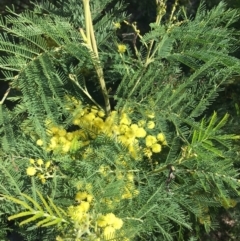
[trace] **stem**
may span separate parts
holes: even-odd
[[[89,12],[90,12],[89,4],[89,0],[83,0],[84,9],[85,19],[85,26],[86,30],[87,44],[91,47],[92,47],[91,45],[90,30]]]
[[[10,92],[11,88],[10,86],[5,93],[1,101],[0,100],[0,105],[2,105]]]
[[[83,0],[84,9],[85,13],[86,36],[88,46],[89,46],[91,51],[93,51],[96,57],[96,60],[95,60],[91,57],[97,73],[99,82],[101,88],[102,94],[104,98],[106,114],[109,115],[111,111],[111,107],[110,104],[107,90],[104,78],[103,70],[100,64],[99,56],[97,46],[96,39],[94,34],[94,30],[92,22],[91,13],[89,3],[90,0]]]
[[[157,15],[155,23],[158,25],[159,25],[163,16],[165,15],[166,11],[166,7],[165,2],[164,4],[162,0],[156,0],[157,10]],[[154,40],[151,40],[148,50],[147,57],[146,59],[149,60],[147,59],[152,58],[153,54],[150,58],[151,51],[154,43]]]
[[[86,87],[86,85],[84,85],[84,88],[79,84],[75,75],[69,74],[69,77],[78,88],[82,90],[81,91],[95,104],[100,110],[101,108],[101,107],[92,97],[89,93]]]

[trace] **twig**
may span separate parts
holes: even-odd
[[[11,88],[10,86],[5,93],[1,101],[0,100],[0,105],[2,105],[10,92]]]

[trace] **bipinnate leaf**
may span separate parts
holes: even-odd
[[[40,204],[31,197],[27,195],[22,193],[21,195],[32,204],[33,208],[25,201],[6,195],[2,195],[5,199],[13,203],[19,204],[23,208],[28,210],[29,211],[25,211],[12,215],[7,219],[12,220],[19,218],[22,218],[26,216],[32,216],[20,222],[20,226],[26,224],[33,222],[36,222],[36,225],[39,226],[45,227],[54,225],[58,224],[62,222],[68,222],[64,218],[67,214],[61,209],[57,207],[49,197],[46,198],[48,198],[48,202],[44,199],[43,195],[38,191],[36,191],[42,202],[42,205]],[[43,220],[37,220],[41,218]]]

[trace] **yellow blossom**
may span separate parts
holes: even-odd
[[[67,140],[64,136],[60,136],[58,140],[60,141],[58,142],[63,144],[67,142]]]
[[[101,118],[105,116],[105,115],[104,111],[100,110],[101,111],[97,111],[99,112],[97,113],[100,118],[101,116]]]
[[[122,195],[122,199],[132,199],[132,194],[128,191],[126,192]]]
[[[131,120],[126,113],[123,113],[121,117],[120,124],[130,125],[131,124]]]
[[[157,139],[162,142],[166,141],[165,140],[165,137],[163,133],[159,133],[157,136]]]
[[[110,225],[114,223],[116,218],[114,214],[113,213],[109,213],[105,215],[106,220],[108,225]]]
[[[161,145],[156,143],[151,146],[152,152],[157,153],[161,152]]]
[[[90,122],[94,120],[95,118],[95,114],[91,112],[91,113],[84,115],[83,118],[86,122]]]
[[[67,140],[71,141],[73,139],[74,135],[72,132],[68,132],[66,136],[67,138]]]
[[[62,150],[65,154],[66,153],[70,150],[71,146],[71,142],[67,142],[63,145]]]
[[[81,121],[81,120],[77,118],[73,120],[73,124],[76,125],[80,125]]]
[[[152,152],[149,148],[145,148],[143,151],[145,156],[148,156],[146,157],[151,158],[152,154]]]
[[[125,133],[128,129],[129,127],[127,125],[123,124],[122,123],[119,127],[119,133],[121,134],[125,134]]]
[[[114,223],[112,225],[115,229],[119,229],[123,226],[123,222],[122,219],[116,217]]]
[[[127,48],[126,45],[122,44],[119,44],[118,47],[118,52],[122,54],[123,53],[125,52]]]
[[[31,158],[32,159],[29,159],[30,164],[34,164],[35,162],[35,160]]]
[[[162,145],[166,146],[167,145],[167,141],[166,140],[162,142]]]
[[[40,139],[38,139],[36,143],[38,146],[42,146],[43,145],[43,141]]]
[[[58,131],[58,135],[62,137],[66,135],[66,133],[67,133],[65,129],[61,129]]]
[[[104,228],[104,232],[103,232],[105,239],[110,239],[114,238],[115,234],[114,236],[115,232],[115,229],[113,227],[109,226],[108,226]]]
[[[38,175],[39,179],[45,179],[45,176],[43,174],[39,174],[41,175]]]
[[[90,204],[88,202],[84,201],[83,200],[79,206],[79,210],[83,212],[87,212],[89,210],[90,206]]]
[[[91,109],[91,112],[95,114],[95,116],[98,112],[98,108],[95,106],[94,105]]]
[[[107,221],[105,217],[106,216],[101,215],[98,219],[97,221],[97,225],[100,227],[106,227],[107,225]]]
[[[93,196],[89,194],[87,196],[87,200],[90,204],[92,202],[93,198]]]
[[[148,118],[153,119],[155,117],[155,113],[154,112],[150,112],[148,113],[147,114]]]
[[[146,122],[145,120],[139,120],[138,122],[138,126],[141,127],[145,126]]]
[[[115,29],[120,29],[121,28],[121,24],[118,22],[114,23],[113,22],[114,26]]]
[[[125,133],[125,136],[130,139],[131,138],[135,138],[135,133],[133,129],[132,128],[128,128]]]
[[[38,159],[37,162],[37,163],[40,167],[43,163],[43,160],[42,159]]]
[[[155,136],[149,135],[148,135],[145,140],[146,142],[146,146],[149,147],[150,147],[157,142],[157,140]]]
[[[134,197],[135,196],[139,195],[139,190],[135,189],[133,192]]]
[[[99,129],[102,130],[104,127],[104,123],[103,119],[99,118],[101,117],[96,117],[93,122],[94,126]]]
[[[152,121],[148,121],[147,126],[148,129],[153,129],[155,127],[155,123]]]
[[[127,178],[129,181],[133,181],[134,179],[134,174],[132,172],[127,174]]]
[[[141,127],[137,129],[136,134],[135,132],[136,137],[140,138],[144,138],[146,135],[146,130],[145,132],[144,128]]]
[[[47,169],[51,164],[50,160],[49,162],[48,160],[45,164],[45,168]]]
[[[36,169],[33,167],[28,167],[26,171],[28,176],[34,176],[36,173]]]
[[[81,201],[86,199],[88,195],[87,192],[78,192],[75,197],[75,201],[80,202],[81,202]]]
[[[54,127],[52,127],[48,130],[52,133],[50,134],[56,134],[58,132],[58,128],[53,126]]]

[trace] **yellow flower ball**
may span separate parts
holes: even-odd
[[[150,147],[157,142],[157,140],[155,136],[149,135],[148,135],[145,140],[147,148],[148,147]]]
[[[87,212],[89,210],[90,206],[90,204],[88,202],[84,201],[83,200],[79,206],[79,210],[83,212]]]
[[[135,189],[133,192],[133,196],[135,196],[139,195],[140,191],[139,193],[139,190]]]
[[[163,147],[164,146],[168,145],[166,140],[162,142]]]
[[[58,131],[58,135],[61,137],[65,136],[67,132],[66,131],[65,129],[61,129]]]
[[[75,197],[75,201],[80,202],[81,202],[81,201],[86,199],[88,195],[87,192],[78,192]]]
[[[92,113],[87,114],[83,116],[84,122],[85,120],[88,124],[96,118],[94,117],[96,117],[94,113],[90,112]]]
[[[127,50],[127,49],[126,45],[122,44],[120,44],[116,47],[118,47],[118,52],[122,54],[123,53]]]
[[[60,144],[61,143],[64,144],[65,142],[66,144],[67,140],[64,136],[60,136],[58,140]]]
[[[144,128],[140,127],[140,129],[139,127],[135,134],[136,136],[136,137],[140,138],[144,138],[146,135],[146,130],[145,132]]]
[[[145,148],[143,151],[145,156],[148,156],[146,157],[151,158],[152,154],[152,152],[149,148]]]
[[[43,141],[40,139],[38,139],[36,143],[38,146],[42,146],[43,145]]]
[[[125,134],[125,133],[129,128],[127,125],[123,124],[122,123],[119,127],[119,133],[121,134]]]
[[[151,119],[155,118],[155,113],[153,112],[149,112],[148,114],[147,112],[147,117]]]
[[[112,225],[114,229],[119,229],[123,226],[123,222],[122,219],[118,218],[115,218],[115,220],[113,224]]]
[[[28,167],[26,171],[27,175],[30,176],[34,176],[36,173],[36,169],[33,167]]]
[[[121,24],[118,22],[114,23],[113,24],[115,29],[120,29],[121,28]]]
[[[99,118],[101,117],[96,117],[93,122],[93,124],[97,129],[102,130],[104,127],[104,123],[103,119]]]
[[[125,133],[125,136],[130,139],[133,138],[135,138],[135,133],[133,129],[132,128],[128,128]]]
[[[132,199],[132,194],[128,191],[124,193],[121,197],[123,199]]]
[[[50,140],[50,148],[55,149],[57,146],[58,142],[58,138],[56,137],[52,137]]]
[[[114,214],[113,213],[109,213],[105,215],[106,220],[108,225],[112,225],[115,221],[116,218]]]
[[[134,179],[134,174],[133,173],[129,173],[127,174],[127,178],[129,181],[133,181]]]
[[[74,134],[72,132],[68,132],[66,136],[68,141],[70,141],[74,138]]]
[[[156,144],[154,144],[151,146],[152,152],[157,153],[161,152],[161,148],[162,149],[160,144],[154,143]]]
[[[49,162],[48,160],[45,164],[45,167],[46,169],[49,168],[49,167],[51,164],[50,160]]]
[[[146,123],[146,121],[144,120],[139,120],[138,123],[139,128],[140,127],[144,127]]]
[[[96,115],[98,112],[98,108],[96,106],[92,106],[92,107],[90,111],[94,114]]]
[[[80,125],[81,121],[81,120],[77,118],[73,120],[73,124],[76,125]]]
[[[67,142],[62,146],[62,150],[65,154],[66,153],[70,150],[71,146],[71,142]]]
[[[103,118],[105,115],[104,111],[100,110],[101,111],[97,111],[99,112],[97,113],[99,117]]]
[[[110,239],[114,238],[115,234],[115,229],[113,227],[109,226],[108,226],[104,228],[104,232],[103,232],[105,239]]]
[[[126,113],[123,113],[121,117],[120,124],[130,125],[131,124],[131,120],[127,115]]]
[[[160,142],[164,142],[165,141],[165,137],[163,133],[159,133],[157,136],[157,138]]]
[[[37,162],[37,163],[40,167],[43,163],[43,160],[42,159],[38,159]]]
[[[87,200],[90,204],[92,202],[93,198],[93,196],[89,194],[87,196]]]
[[[153,129],[155,127],[155,123],[152,121],[148,121],[147,126],[148,129]]]
[[[107,226],[107,222],[105,216],[101,215],[97,220],[97,225],[100,227],[106,227]]]
[[[35,160],[31,158],[32,159],[29,159],[30,164],[34,164],[35,162]]]
[[[48,130],[52,133],[50,134],[56,134],[58,132],[58,128],[53,126],[54,127],[52,127]]]

